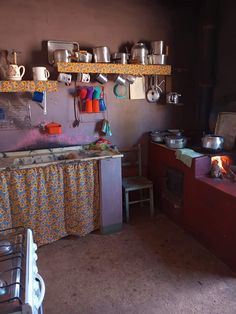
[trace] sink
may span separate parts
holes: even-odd
[[[31,165],[35,164],[48,163],[58,161],[73,159],[81,159],[97,157],[101,156],[101,152],[95,151],[84,150],[81,150],[77,151],[70,151],[59,153],[42,154],[38,155],[30,156],[23,156],[15,158],[12,164],[16,166],[21,165]],[[73,158],[68,158],[68,155],[72,153],[75,153],[77,157]]]
[[[41,155],[29,156],[25,157],[15,158],[13,162],[14,165],[25,165],[36,164],[43,163],[54,162],[59,160],[58,156],[57,156],[53,154],[49,154],[47,155]]]

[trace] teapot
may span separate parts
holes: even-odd
[[[166,103],[171,104],[178,104],[179,102],[179,97],[182,95],[177,93],[177,92],[169,92],[168,94],[167,92],[166,99]]]
[[[15,51],[12,52],[13,56],[13,63],[8,65],[6,73],[8,81],[9,80],[20,81],[25,73],[25,67],[23,65],[19,66],[17,64],[17,52]]]

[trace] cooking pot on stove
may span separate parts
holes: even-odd
[[[201,140],[202,146],[204,149],[215,150],[221,150],[223,149],[224,139],[222,136],[211,134],[206,134]]]
[[[158,143],[162,143],[164,140],[163,132],[162,132],[158,130],[157,130],[155,131],[154,131],[150,133],[151,139],[152,141]]]
[[[165,136],[165,138],[164,138],[166,146],[173,149],[180,149],[185,147],[187,142],[187,141],[186,137],[182,136],[172,135],[167,135],[169,136]]]

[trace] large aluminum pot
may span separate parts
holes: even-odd
[[[132,47],[131,52],[131,61],[132,63],[143,64],[147,64],[148,62],[148,51],[145,44],[143,43],[137,43]]]
[[[110,49],[108,47],[102,46],[104,47],[97,47],[93,48],[93,52],[94,60],[95,63],[109,63],[110,61]]]
[[[224,140],[225,139],[221,136],[216,135],[208,134],[201,139],[202,145],[203,148],[211,150],[222,150],[223,148]]]
[[[70,60],[72,54],[70,53],[72,52],[66,49],[56,49],[53,54],[54,56],[54,63],[56,64],[58,62],[70,62],[71,58]]]
[[[178,149],[184,148],[186,146],[187,140],[185,137],[180,137],[173,135],[169,135],[171,136],[165,136],[164,141],[165,139],[165,143],[169,148]]]

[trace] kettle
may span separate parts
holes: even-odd
[[[146,64],[148,64],[148,50],[145,44],[141,42],[134,44],[131,49],[131,63]]]
[[[176,92],[169,92],[168,94],[167,92],[166,99],[166,103],[173,104],[178,104],[179,102],[179,97],[182,95]]]

